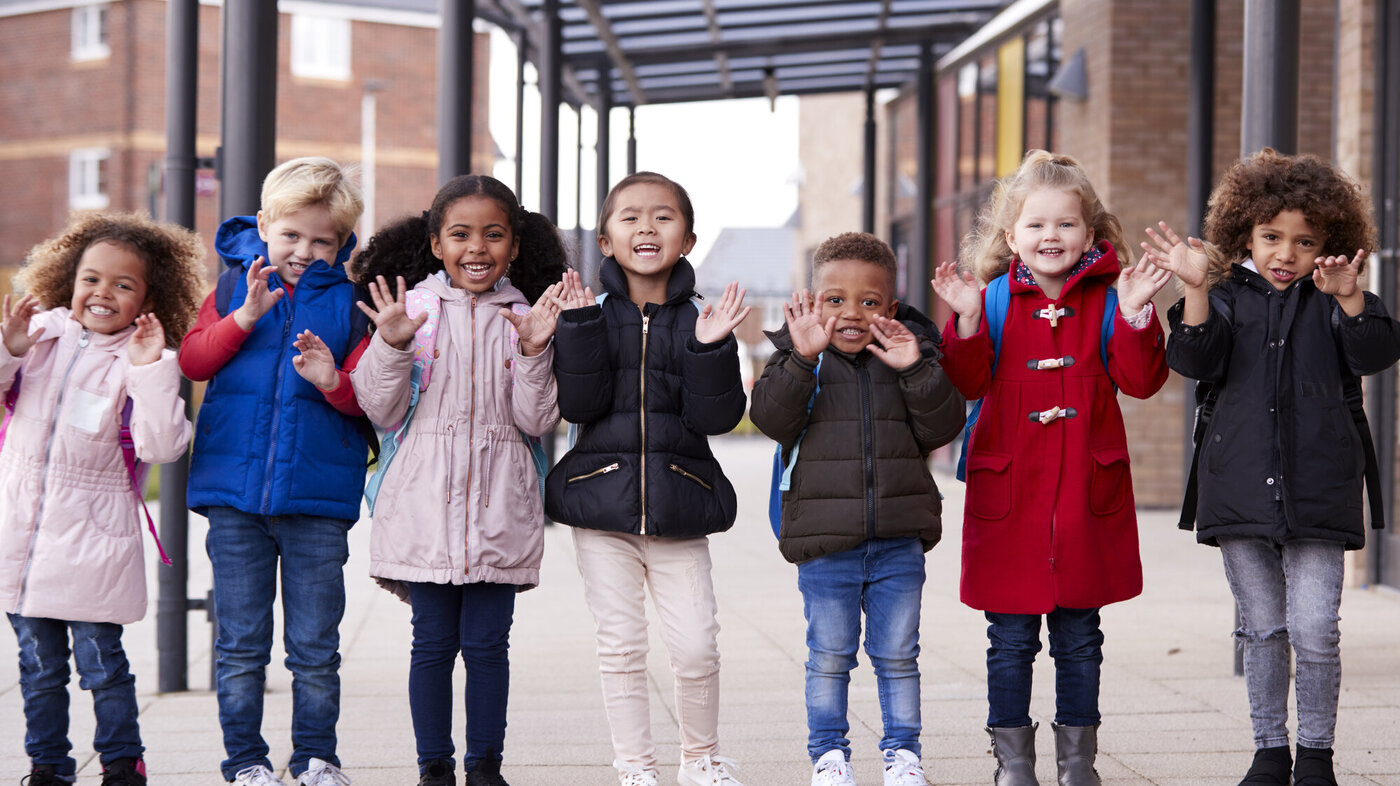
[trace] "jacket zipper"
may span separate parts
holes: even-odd
[[[478,302],[477,296],[472,296],[470,303],[470,320],[471,327],[469,345],[471,351],[469,379],[469,406],[467,470],[467,482],[465,495],[463,500],[466,517],[464,529],[464,577],[469,574],[470,564],[470,549],[469,545],[471,524],[470,505],[470,492],[472,477],[472,458],[474,450],[475,394],[475,361],[477,353],[476,340],[476,314]],[[483,491],[484,495],[490,491]]]
[[[270,515],[273,473],[277,449],[281,410],[280,397],[286,364],[282,360],[289,338],[295,307],[289,304],[288,314],[284,321],[281,345],[284,349],[280,350],[274,389],[274,400],[280,403],[272,408],[272,421],[270,429],[269,449],[264,472],[264,492],[260,512],[264,515]]]
[[[596,470],[580,475],[573,476],[566,479],[566,483],[572,483],[584,480],[600,475],[609,473],[620,469],[620,462],[614,462]]]
[[[31,568],[39,530],[43,519],[46,497],[46,489],[54,438],[61,409],[71,373],[79,357],[89,343],[90,329],[84,327],[77,342],[77,347],[64,373],[50,424],[45,446],[45,457],[39,492],[39,506],[35,516],[34,529],[30,539],[29,547],[20,580],[20,591],[16,608],[22,615],[27,591],[27,581]]]
[[[647,469],[646,450],[647,446],[646,427],[646,363],[649,327],[649,317],[643,309],[642,324],[642,340],[640,370],[640,394],[641,398],[639,408],[641,443],[640,463],[641,511],[639,534],[647,535],[647,503],[646,499],[647,485]]]
[[[861,398],[862,436],[866,506],[866,528],[867,538],[875,538],[875,496],[874,492],[875,476],[875,468],[873,458],[873,431],[871,407],[870,382],[868,370],[864,364],[857,364],[857,375]]]
[[[670,463],[669,469],[697,483],[707,490],[712,490],[712,486],[699,477],[685,470],[675,463]]]

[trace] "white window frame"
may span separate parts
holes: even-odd
[[[103,169],[110,159],[110,150],[103,148],[84,148],[71,151],[69,158],[69,209],[104,209],[110,205],[110,197],[104,189]]]
[[[296,77],[341,81],[349,81],[351,77],[351,21],[347,18],[341,18],[295,13],[291,19],[291,74]]]
[[[104,59],[110,57],[110,48],[107,40],[108,34],[109,5],[104,3],[75,6],[72,13],[71,58],[75,61],[86,61]]]

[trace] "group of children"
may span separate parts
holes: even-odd
[[[344,169],[326,158],[289,160],[266,178],[259,214],[225,221],[215,243],[226,269],[205,296],[200,241],[189,232],[126,214],[85,215],[31,253],[21,276],[26,295],[3,298],[0,387],[9,392],[0,467],[0,596],[18,638],[30,786],[72,783],[67,690],[70,653],[94,702],[104,786],[146,783],[133,680],[120,644],[122,625],[142,618],[146,606],[137,462],[170,462],[195,440],[187,503],[206,517],[218,628],[216,681],[226,781],[251,786],[279,785],[260,726],[276,589],[281,584],[287,665],[293,676],[291,774],[301,786],[345,786],[336,747],[347,532],[370,502],[370,575],[413,609],[408,693],[422,786],[456,785],[452,673],[459,652],[466,666],[466,785],[501,786],[515,595],[538,584],[545,516],[570,526],[586,604],[594,616],[604,701],[621,786],[656,786],[660,779],[648,708],[646,594],[651,594],[669,652],[681,739],[680,786],[740,786],[735,762],[720,754],[718,626],[707,537],[736,522],[736,493],[707,445],[745,415],[779,444],[779,553],[795,565],[807,623],[806,701],[812,786],[853,786],[846,695],[862,637],[877,679],[885,786],[923,786],[918,650],[925,553],[940,540],[942,503],[927,457],[963,433],[967,467],[960,598],[988,617],[988,721],[998,786],[1035,786],[1035,724],[1030,715],[1031,678],[1043,617],[1056,670],[1055,745],[1059,786],[1095,786],[1103,607],[1142,592],[1127,437],[1115,394],[1152,397],[1173,370],[1200,381],[1196,457],[1182,523],[1220,550],[1239,611],[1256,755],[1241,785],[1335,785],[1331,759],[1340,679],[1337,621],[1344,551],[1364,545],[1361,493],[1369,453],[1355,377],[1387,369],[1400,355],[1400,327],[1357,281],[1375,237],[1368,205],[1352,181],[1319,159],[1264,152],[1237,162],[1213,194],[1202,243],[1158,225],[1135,263],[1119,227],[1074,159],[1035,150],[998,186],[957,263],[939,264],[931,286],[954,312],[944,329],[896,298],[897,261],[887,244],[866,233],[838,233],[815,251],[810,288],[793,293],[765,370],[746,400],[734,331],[750,312],[736,284],[708,303],[694,292],[694,211],[684,187],[656,173],[635,173],[615,185],[600,208],[601,292],[570,269],[557,230],[492,177],[465,174],[446,183],[426,211],[384,227],[352,258],[362,199]],[[193,430],[183,415],[178,374],[209,382]],[[1167,343],[1152,300],[1174,275],[1182,287]],[[562,418],[575,430],[569,452],[550,470],[538,454]],[[1290,647],[1297,660],[1297,756],[1286,731]],[[377,444],[377,469],[365,487],[366,456]]]

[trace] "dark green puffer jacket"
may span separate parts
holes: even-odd
[[[853,356],[828,346],[820,366],[820,388],[809,415],[807,405],[816,386],[815,363],[796,354],[786,328],[767,334],[777,348],[753,388],[750,416],[756,427],[783,446],[785,459],[805,427],[790,490],[784,493],[779,545],[782,555],[793,564],[851,549],[872,538],[919,537],[927,552],[941,538],[941,497],[926,462],[927,454],[957,437],[965,422],[965,402],[938,365],[940,333],[930,320],[917,310],[901,304],[894,316],[918,336],[923,358],[908,369],[893,370],[865,350]]]

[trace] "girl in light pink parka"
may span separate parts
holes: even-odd
[[[141,500],[119,444],[119,431],[128,424],[137,459],[151,464],[172,461],[185,451],[191,431],[179,393],[179,373],[173,349],[191,322],[200,297],[203,245],[193,233],[130,214],[77,215],[61,236],[34,247],[20,276],[26,295],[4,297],[0,309],[0,386],[11,414],[0,450],[0,602],[16,632],[26,725],[25,749],[32,762],[28,783],[38,786],[71,782],[76,774],[67,734],[69,658],[75,659],[83,688],[92,691],[96,723],[93,746],[103,766],[103,786],[146,784],[133,679],[121,643],[122,625],[142,619],[146,607]]]
[[[508,644],[516,594],[539,583],[544,517],[538,476],[526,437],[550,436],[559,421],[552,344],[566,259],[557,231],[544,216],[524,210],[508,187],[489,176],[463,175],[444,185],[425,214],[402,219],[380,230],[351,264],[351,276],[368,286],[374,307],[365,309],[377,326],[351,378],[357,401],[375,425],[385,429],[402,423],[416,394],[417,404],[401,437],[382,440],[381,463],[392,442],[398,450],[380,477],[372,514],[370,574],[412,606],[413,641],[408,690],[422,786],[456,785],[452,720],[454,662],[460,653],[466,668],[466,746],[462,760],[467,786],[505,786],[500,771],[505,734],[509,676]],[[303,365],[330,371],[327,352],[303,335]]]

